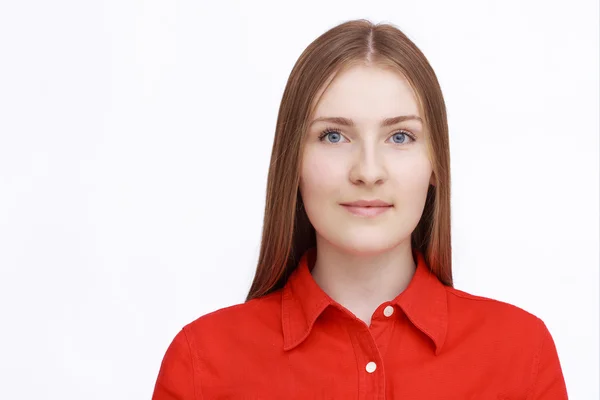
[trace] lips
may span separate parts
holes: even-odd
[[[363,217],[374,217],[382,214],[389,210],[393,207],[390,203],[385,202],[381,200],[360,200],[355,202],[347,203],[343,203],[342,205],[346,210],[355,215]]]
[[[391,204],[382,200],[376,199],[374,200],[360,200],[347,203],[343,203],[341,204],[345,206],[358,207],[387,207],[391,206]]]

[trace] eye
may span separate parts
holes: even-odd
[[[325,138],[329,138],[328,142],[331,143],[338,143],[342,141],[343,137],[340,132],[332,128],[326,128],[318,137],[320,141],[325,141]]]
[[[395,144],[404,144],[408,142],[406,141],[414,141],[415,139],[413,135],[407,131],[403,130],[394,133],[391,137],[391,138]]]

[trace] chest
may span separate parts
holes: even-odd
[[[493,345],[470,349],[468,341],[450,346],[436,356],[434,342],[404,319],[396,319],[385,325],[349,329],[341,325],[337,328],[320,329],[316,325],[308,337],[298,346],[286,352],[280,351],[279,346],[272,346],[256,351],[244,351],[244,347],[253,345],[249,343],[231,349],[227,364],[209,366],[210,374],[203,379],[204,398],[219,399],[382,399],[445,400],[494,399],[513,400],[525,398],[528,367],[525,363],[515,363],[517,355],[508,354]]]

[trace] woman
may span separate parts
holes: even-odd
[[[154,391],[153,400],[252,399],[568,399],[554,340],[542,320],[516,306],[453,289],[451,266],[449,143],[445,105],[437,78],[424,55],[401,31],[388,24],[375,25],[361,19],[336,26],[312,42],[294,66],[281,101],[269,173],[262,242],[257,270],[246,302],[209,313],[186,325],[176,336],[164,356]]]

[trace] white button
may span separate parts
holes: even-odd
[[[383,312],[386,317],[390,317],[393,313],[394,312],[394,308],[392,306],[388,305],[384,310]]]
[[[366,364],[366,371],[369,373],[373,373],[375,371],[376,367],[376,366],[375,362],[370,362]]]

